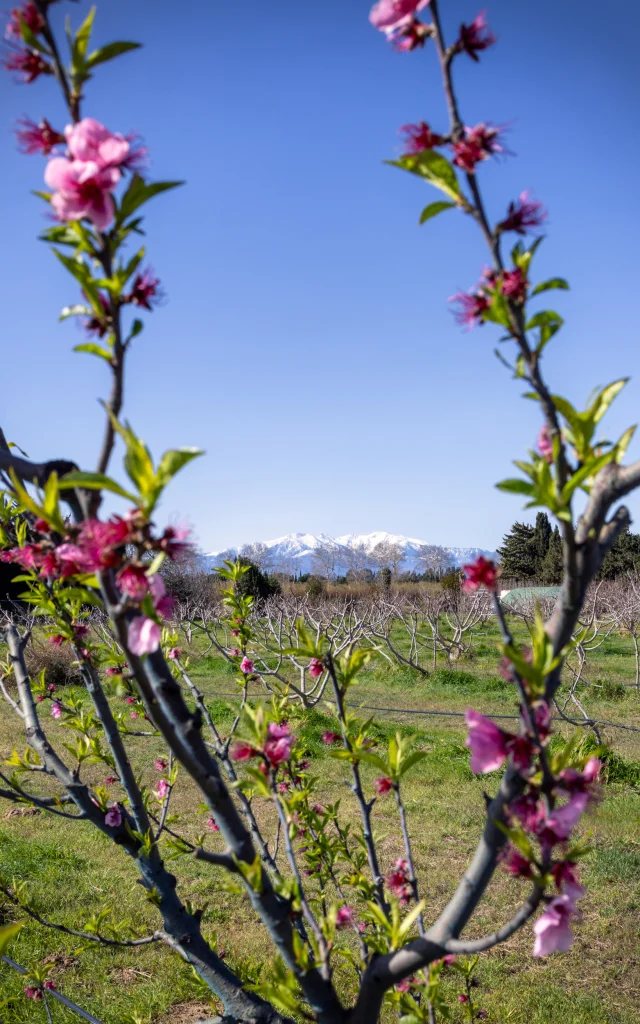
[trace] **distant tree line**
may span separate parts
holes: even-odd
[[[562,580],[562,546],[559,527],[552,528],[546,512],[537,513],[535,525],[516,522],[505,536],[498,552],[503,578],[534,579],[545,585],[559,585]],[[598,578],[610,580],[640,568],[640,535],[631,533],[628,528],[617,540],[604,560]]]

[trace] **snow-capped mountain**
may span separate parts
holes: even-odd
[[[494,558],[495,552],[473,547],[448,547],[430,544],[426,541],[380,531],[367,534],[348,534],[334,538],[324,534],[294,533],[263,542],[256,542],[240,547],[211,552],[204,556],[207,566],[214,567],[226,559],[233,559],[239,554],[245,555],[268,571],[283,572],[297,575],[310,572],[331,576],[345,573],[350,569],[376,568],[387,560],[395,563],[399,572],[426,571],[425,557],[431,557],[434,568],[444,569],[450,566],[459,566],[476,559],[479,555]]]

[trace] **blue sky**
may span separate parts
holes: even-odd
[[[183,11],[168,0],[110,0],[98,5],[95,42],[126,38],[143,41],[145,48],[97,71],[82,109],[116,131],[142,133],[150,150],[152,179],[185,178],[188,185],[147,206],[147,252],[169,298],[151,317],[130,359],[125,412],[155,452],[186,443],[208,451],[167,492],[160,516],[188,520],[206,550],[298,530],[336,534],[384,529],[444,544],[493,547],[520,512],[520,501],[493,489],[536,438],[539,413],[492,355],[498,334],[490,325],[466,334],[454,324],[446,297],[475,283],[486,257],[474,225],[452,211],[419,228],[418,213],[437,196],[422,182],[382,163],[400,153],[399,125],[423,119],[442,131],[447,124],[433,50],[397,55],[368,23],[368,3],[340,0],[228,4],[198,0]],[[640,11],[626,0],[572,4],[540,0],[535,5],[494,0],[487,13],[499,41],[478,66],[462,56],[454,69],[464,121],[510,122],[509,147],[518,155],[480,168],[481,184],[494,219],[523,188],[531,188],[550,210],[546,237],[534,276],[565,275],[573,291],[550,294],[567,324],[548,349],[546,372],[553,389],[581,404],[594,386],[638,371],[637,316],[638,138],[635,132]],[[64,125],[64,114],[50,79],[14,87],[5,75],[0,86],[0,154],[4,186],[1,331],[4,341],[2,427],[35,458],[70,457],[92,469],[103,423],[97,399],[108,391],[103,363],[70,350],[83,339],[74,323],[57,324],[59,308],[78,299],[72,281],[36,237],[44,222],[41,204],[28,191],[42,186],[43,160],[17,154],[10,126],[22,114]],[[637,419],[640,380],[633,379],[606,422],[608,437]],[[478,8],[464,0],[442,0],[443,21],[450,40],[459,21],[472,19]],[[88,5],[59,3],[54,13],[78,19]]]

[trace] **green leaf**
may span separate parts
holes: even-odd
[[[90,69],[100,64],[113,59],[122,54],[136,49],[141,47],[140,43],[125,41],[121,41],[108,44],[92,52],[86,59],[86,67]]]
[[[600,421],[613,401],[628,382],[629,378],[624,378],[616,381],[604,388],[598,395],[589,410],[592,421],[596,424]]]
[[[443,201],[437,201],[425,207],[422,212],[419,220],[419,224],[422,224],[447,209],[452,208],[457,205],[455,203]]]
[[[83,64],[87,49],[91,33],[96,12],[96,7],[94,6],[89,11],[85,20],[78,30],[76,34],[73,46],[73,58],[75,63]]]
[[[139,319],[134,319],[129,336],[127,340],[130,340],[140,334],[144,327],[144,323]]]
[[[137,497],[124,489],[116,482],[107,476],[103,474],[76,471],[67,474],[62,477],[59,482],[60,489],[67,489],[79,487],[95,490],[107,490],[133,501],[134,503],[138,501]]]
[[[112,352],[94,343],[84,343],[74,347],[73,351],[78,352],[93,354],[111,363],[112,356]]]
[[[425,179],[448,195],[457,203],[461,198],[460,188],[454,168],[445,157],[433,150],[424,150],[414,155],[405,155],[397,161],[386,161],[389,165],[398,167]]]
[[[170,450],[164,453],[160,461],[157,475],[162,486],[169,482],[179,470],[194,458],[204,454],[203,450],[193,447],[186,447],[176,450]]]
[[[51,52],[40,40],[34,33],[22,16],[19,20],[21,40],[26,43],[28,47],[41,53],[47,56],[51,56]]]
[[[570,286],[566,280],[562,278],[552,278],[535,286],[531,292],[531,296],[534,296],[548,290],[555,289],[569,290]]]
[[[89,269],[83,261],[64,255],[54,248],[52,251],[69,272],[76,278],[81,285],[86,296],[93,310],[99,318],[103,318],[105,313],[104,308],[100,300],[98,289]]]
[[[25,925],[27,921],[22,921],[6,925],[0,927],[0,955],[4,954],[8,948],[10,943],[16,938],[21,930]]]
[[[184,184],[184,181],[171,181],[146,184],[142,178],[136,174],[132,179],[130,184],[122,198],[116,219],[116,225],[120,225],[128,217],[143,204],[156,195]]]
[[[496,488],[508,493],[521,494],[531,496],[535,494],[535,485],[519,478],[510,478],[496,484]]]

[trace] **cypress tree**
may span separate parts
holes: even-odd
[[[500,558],[502,576],[508,578],[530,578],[536,575],[536,561],[533,548],[534,528],[527,524],[516,522],[512,527],[510,532],[504,536],[502,547],[498,549],[497,553]]]
[[[552,529],[546,512],[538,512],[531,543],[535,565],[535,575],[540,577],[544,561],[547,554],[552,534]]]
[[[540,573],[542,581],[546,585],[559,585],[562,581],[563,568],[562,547],[562,542],[558,526],[556,526],[551,534],[547,551],[541,567]]]
[[[618,538],[604,559],[599,575],[602,579],[613,579],[640,568],[640,535],[631,533],[628,527]]]

